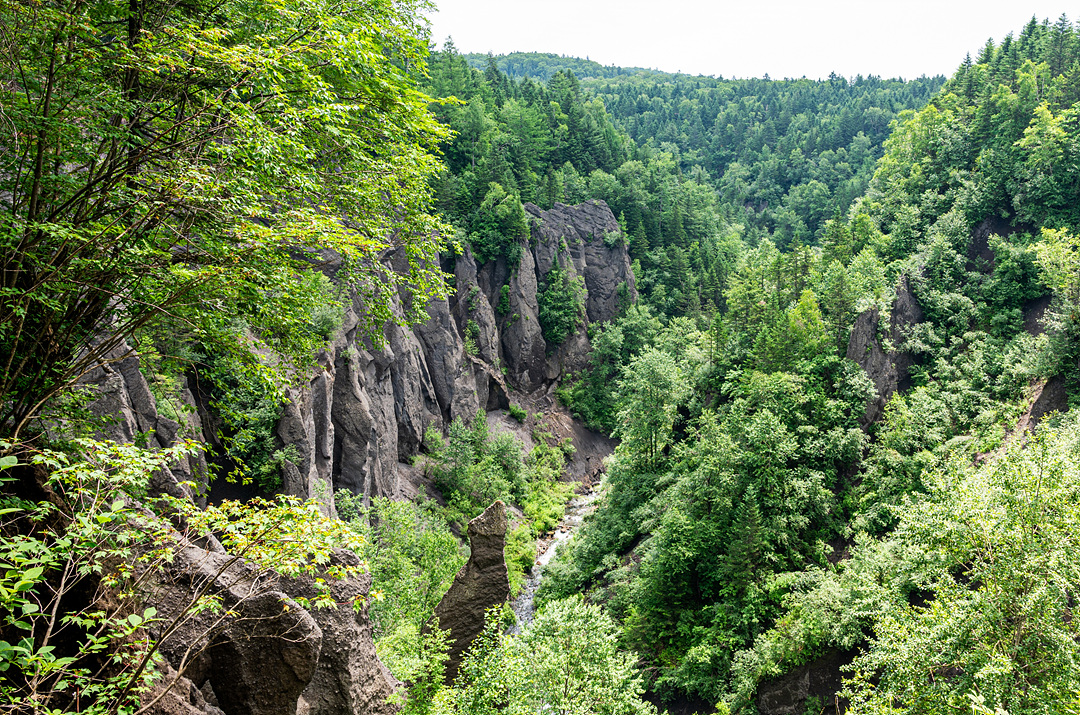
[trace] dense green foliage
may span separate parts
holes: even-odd
[[[589,591],[592,598],[602,599],[624,625],[624,636],[663,669],[656,687],[674,686],[716,699],[735,650],[750,643],[764,625],[778,614],[779,598],[786,588],[784,574],[824,560],[822,545],[842,528],[842,512],[836,493],[848,484],[842,470],[858,458],[866,440],[855,419],[872,388],[858,366],[827,353],[807,354],[786,372],[732,369],[721,379],[711,359],[715,337],[682,318],[659,332],[624,367],[614,398],[618,405],[616,434],[622,441],[607,471],[608,494],[603,506],[576,537],[571,559],[551,567],[541,589],[547,596]],[[816,331],[824,339],[824,330],[819,317]],[[635,556],[627,563],[620,557],[629,551]],[[713,396],[718,383],[721,401]]]
[[[165,620],[146,607],[147,592],[188,538],[219,543],[259,572],[314,576],[315,596],[300,603],[309,608],[356,607],[331,598],[329,580],[361,576],[362,567],[329,563],[336,548],[365,552],[363,540],[343,522],[324,516],[325,505],[288,498],[217,503],[204,509],[161,492],[161,471],[200,449],[186,441],[152,454],[136,446],[71,439],[81,426],[79,380],[102,363],[116,363],[138,347],[162,416],[186,422],[175,398],[184,373],[202,373],[211,406],[219,410],[232,463],[246,462],[265,489],[274,488],[281,457],[273,432],[287,380],[302,376],[343,318],[336,292],[315,269],[329,250],[341,258],[340,288],[365,301],[361,330],[376,336],[387,320],[421,320],[426,299],[445,290],[435,257],[445,226],[432,214],[429,178],[439,168],[435,147],[449,132],[436,122],[411,74],[422,71],[427,43],[419,4],[408,2],[184,2],[93,0],[89,2],[0,2],[0,410],[0,500],[0,701],[6,713],[149,712],[180,676],[184,662],[162,683],[160,647],[192,626],[193,615],[243,620],[243,596],[232,612],[209,587],[200,587]],[[280,593],[270,578],[252,581],[246,599]],[[400,274],[377,265],[388,250],[404,257]],[[390,305],[410,293],[406,316],[394,316]],[[208,632],[190,634],[197,643],[215,636]]]
[[[769,229],[782,247],[792,241],[810,242],[821,235],[825,221],[837,209],[842,212],[865,190],[892,120],[898,112],[925,104],[941,84],[943,78],[923,78],[908,82],[860,76],[851,81],[834,76],[825,81],[797,80],[728,80],[676,75],[659,80],[640,74],[607,81],[582,82],[602,99],[618,125],[641,146],[676,148],[675,156],[687,174],[711,178],[724,203],[736,209],[733,218],[752,227]]]
[[[780,248],[822,240],[828,219],[843,211],[866,189],[890,122],[899,111],[921,106],[941,84],[941,78],[905,82],[875,78],[812,80],[728,80],[619,69],[583,83],[574,73],[581,68],[570,59],[547,57],[544,65],[553,69],[507,75],[505,70],[543,57],[487,58],[481,71],[451,45],[432,56],[427,91],[437,97],[456,96],[462,103],[436,106],[435,111],[458,134],[445,148],[446,170],[436,183],[436,201],[444,216],[456,225],[482,261],[505,255],[514,266],[519,258],[517,240],[522,224],[512,206],[527,201],[548,209],[554,202],[577,203],[589,199],[603,199],[619,218],[633,258],[639,291],[661,315],[692,315],[724,308],[724,295],[743,244],[753,245],[769,234]]]
[[[556,346],[562,343],[579,328],[585,316],[586,291],[583,278],[579,276],[570,277],[560,266],[554,266],[545,278],[546,284],[538,296],[539,319],[544,338],[549,345]]]
[[[562,481],[566,457],[551,435],[538,428],[533,433],[534,445],[525,455],[522,443],[510,432],[503,430],[490,431],[485,415],[481,410],[469,425],[459,418],[452,421],[446,439],[431,429],[425,436],[426,468],[449,502],[444,517],[464,529],[467,522],[496,500],[520,506],[525,518],[508,534],[505,550],[512,592],[518,593],[536,557],[536,538],[556,526],[563,515],[566,501],[574,491],[574,485]]]
[[[343,490],[334,495],[338,516],[363,538],[366,547],[361,555],[365,558],[372,580],[371,593],[375,598],[368,612],[372,620],[377,653],[398,680],[411,683],[424,682],[431,659],[431,641],[422,631],[459,569],[465,562],[458,540],[438,513],[413,502],[397,502],[384,498],[374,498],[370,507],[365,507],[361,498]]]
[[[450,507],[459,513],[462,524],[480,513],[494,501],[501,500],[507,503],[522,503],[527,492],[528,482],[521,443],[508,431],[490,433],[485,414],[482,410],[476,414],[470,424],[459,418],[452,420],[446,440],[432,428],[425,436],[425,447],[428,451],[427,467],[436,484],[447,497]]]
[[[540,610],[519,636],[502,635],[496,612],[490,612],[486,631],[474,641],[454,687],[438,694],[433,712],[442,715],[495,715],[500,712],[516,715],[550,712],[572,715],[648,715],[657,711],[653,706],[641,700],[642,685],[630,655],[616,648],[616,624],[597,606],[585,603],[579,596],[550,604]]]
[[[137,570],[160,571],[176,535],[165,516],[178,517],[192,536],[216,534],[230,551],[287,575],[319,573],[339,546],[364,554],[374,582],[370,608],[380,655],[407,684],[406,713],[652,713],[641,692],[752,714],[761,683],[832,652],[853,654],[843,693],[855,713],[1076,713],[1080,707],[1080,637],[1073,613],[1080,584],[1080,423],[1051,416],[1034,437],[1013,433],[1032,385],[1057,376],[1075,393],[1080,370],[1080,33],[1063,17],[989,43],[949,79],[728,80],[616,68],[546,54],[474,59],[447,47],[425,66],[423,36],[412,4],[98,2],[64,5],[0,3],[2,116],[15,129],[0,142],[0,277],[0,476],[43,497],[39,503],[0,495],[0,698],[13,709],[130,710],[155,678],[154,609],[70,610],[70,599],[140,598]],[[225,429],[226,456],[269,490],[283,454],[273,436],[283,380],[335,332],[343,314],[335,287],[313,270],[317,250],[345,253],[343,281],[371,307],[367,328],[382,325],[399,286],[414,292],[414,319],[440,287],[433,235],[453,233],[478,261],[518,265],[531,232],[524,201],[540,205],[601,199],[615,211],[632,258],[641,300],[608,324],[590,326],[589,369],[563,380],[558,396],[581,417],[619,438],[600,506],[547,571],[537,617],[517,636],[504,635],[494,612],[451,687],[441,684],[446,637],[421,631],[464,558],[452,531],[497,499],[521,508],[505,548],[514,591],[534,562],[536,537],[556,527],[573,487],[561,481],[568,450],[538,429],[528,452],[510,432],[489,429],[485,414],[426,435],[424,467],[447,498],[447,508],[338,494],[339,522],[296,500],[227,502],[199,511],[186,499],[146,499],[151,474],[193,446],[156,452],[73,440],[70,456],[17,442],[47,435],[32,421],[94,361],[138,341],[153,390],[168,398],[187,370],[200,370]],[[876,424],[861,419],[876,390],[848,347],[856,316],[885,353],[905,352],[913,365]],[[584,286],[556,265],[538,293],[540,326],[549,345],[560,345],[583,323]],[[395,243],[409,260],[406,276],[374,269],[372,259]],[[327,583],[319,580],[312,607],[334,607]],[[466,320],[465,351],[476,353],[477,321]],[[180,615],[221,605],[199,597]],[[53,401],[56,424],[75,413]],[[506,287],[497,314],[512,321]],[[890,320],[913,319],[899,338]],[[515,404],[516,423],[537,422]]]
[[[946,712],[964,708],[972,691],[1009,712],[1065,712],[1080,696],[1080,650],[1077,623],[1069,616],[1080,567],[1079,476],[1076,466],[1078,447],[1075,419],[1063,430],[1045,430],[1023,450],[1015,444],[999,461],[977,470],[960,457],[923,475],[927,493],[906,499],[897,512],[898,528],[884,541],[865,543],[845,569],[824,577],[808,599],[829,590],[844,613],[871,614],[875,636],[868,650],[857,660],[850,688],[855,712],[875,712],[895,699],[905,703],[909,712]],[[924,607],[902,597],[908,588],[931,602]],[[926,681],[927,671],[947,676]]]
[[[98,1],[56,4],[6,2],[0,5],[0,102],[5,130],[0,136],[0,352],[0,434],[18,436],[43,406],[141,329],[160,328],[232,354],[257,375],[309,362],[322,337],[308,328],[312,310],[323,296],[306,276],[318,251],[332,248],[347,257],[355,290],[370,297],[369,329],[391,318],[389,303],[398,285],[423,297],[441,292],[441,278],[432,268],[438,222],[430,215],[428,178],[439,166],[431,150],[447,133],[434,120],[405,68],[422,66],[426,47],[414,8],[407,3],[247,2]],[[410,268],[403,276],[362,266],[392,244],[404,248]],[[258,360],[252,346],[270,350],[286,360]]]
[[[926,108],[901,114],[865,192],[845,213],[832,205],[810,247],[786,241],[778,222],[772,240],[730,240],[729,268],[713,319],[658,321],[642,307],[593,332],[592,370],[559,393],[584,416],[622,439],[609,469],[607,498],[551,570],[541,595],[550,599],[584,591],[620,622],[623,637],[656,676],[650,687],[664,694],[686,693],[751,712],[758,683],[833,650],[862,649],[847,689],[857,712],[943,713],[972,706],[1011,712],[1066,712],[1076,697],[1075,630],[1068,610],[1078,582],[1072,558],[1071,465],[1077,427],[1071,421],[1028,447],[1002,447],[1022,410],[1028,383],[1060,374],[1076,385],[1080,248],[1074,203],[1075,97],[1078,33],[1064,18],[1055,24],[1034,22],[963,64]],[[914,358],[909,384],[887,404],[883,420],[863,432],[857,420],[874,388],[846,354],[852,321],[862,310],[878,310],[877,337],[889,335],[889,311],[898,290],[920,305],[923,321],[910,327],[901,348]],[[1051,290],[1054,296],[1040,332],[1024,311]]]

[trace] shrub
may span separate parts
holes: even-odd
[[[618,649],[617,625],[598,605],[588,604],[579,596],[543,606],[519,637],[501,634],[497,615],[489,613],[487,626],[463,662],[453,699],[458,707],[450,712],[472,715],[494,715],[498,713],[596,713],[600,715],[656,715],[655,707],[639,698],[645,687],[636,671],[633,656]]]
[[[335,297],[336,289],[328,277],[321,272],[313,271],[305,275],[302,280],[307,291],[318,297],[312,308],[310,320],[311,330],[324,341],[330,341],[342,327],[345,315],[345,306]]]
[[[585,315],[585,302],[587,294],[582,276],[570,277],[562,268],[555,266],[547,275],[546,286],[539,296],[539,318],[544,339],[552,346],[560,345],[579,327]]]
[[[515,598],[525,584],[525,574],[531,571],[536,555],[536,540],[530,527],[526,524],[520,524],[507,535],[504,552],[511,592],[511,598]]]
[[[460,417],[452,421],[449,431],[449,439],[443,444],[430,439],[431,472],[437,486],[446,494],[451,507],[458,510],[465,520],[478,514],[495,500],[520,503],[526,492],[526,477],[520,443],[509,433],[489,434],[484,411],[479,411],[469,426]]]
[[[500,290],[500,299],[497,308],[497,310],[500,315],[506,315],[510,313],[511,306],[510,305],[510,290],[509,285],[503,285]]]
[[[395,501],[379,497],[372,500],[370,507],[365,507],[361,496],[340,489],[334,496],[339,515],[355,531],[363,537],[368,548],[362,555],[366,558],[372,577],[372,592],[382,596],[370,606],[377,652],[398,680],[413,682],[429,664],[430,646],[421,635],[424,625],[431,617],[437,604],[452,582],[455,574],[465,561],[458,542],[444,521],[421,504]]]
[[[468,355],[475,356],[478,352],[477,342],[480,331],[478,324],[475,320],[471,319],[466,323],[464,346],[465,351]]]
[[[206,359],[207,371],[212,386],[211,405],[218,413],[225,428],[222,435],[223,456],[233,462],[233,470],[225,475],[230,481],[239,479],[245,484],[254,483],[263,493],[272,493],[281,488],[281,468],[284,461],[297,459],[294,447],[281,447],[274,430],[282,412],[281,396],[277,387],[266,381],[251,377],[238,369],[236,361],[231,355],[217,355]]]

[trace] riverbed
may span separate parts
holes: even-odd
[[[543,578],[544,569],[554,556],[560,544],[565,543],[582,523],[587,515],[596,508],[595,502],[599,495],[599,490],[594,488],[583,494],[575,495],[567,504],[564,516],[552,534],[539,542],[539,552],[531,573],[526,579],[524,586],[511,605],[517,621],[507,632],[516,634],[533,619],[535,594]]]

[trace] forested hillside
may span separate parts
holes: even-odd
[[[421,3],[91,1],[0,4],[0,239],[0,709],[9,713],[406,715],[907,714],[1074,715],[1080,711],[1080,423],[1068,409],[1080,386],[1080,31],[1067,18],[1031,23],[965,58],[950,78],[731,79],[695,77],[536,53],[484,57],[431,48]]]
[[[608,78],[642,73],[660,75],[665,74],[655,70],[607,66],[591,60],[557,55],[549,53],[527,52],[515,52],[493,58],[499,70],[515,80],[522,79],[526,77],[545,82],[558,72],[569,71],[581,80],[593,78]],[[473,69],[485,70],[488,65],[488,55],[467,53],[462,56]]]
[[[833,75],[827,81],[750,79],[740,80],[666,73],[634,68],[605,67],[590,61],[532,53],[516,53],[489,58],[465,54],[470,66],[483,70],[493,65],[512,78],[548,79],[559,71],[574,73],[584,88],[602,100],[616,126],[626,132],[638,145],[672,153],[683,171],[699,182],[710,181],[720,191],[723,202],[739,210],[733,218],[778,235],[778,242],[811,241],[835,210],[846,211],[852,200],[864,193],[891,121],[899,111],[924,105],[946,79],[942,76],[908,81],[859,76],[851,80]]]
[[[856,712],[940,712],[968,708],[1025,712],[1068,712],[1080,687],[1073,605],[1077,561],[1073,419],[1052,420],[1025,448],[1021,430],[1037,421],[1049,402],[1030,402],[1061,381],[1075,391],[1077,251],[1077,32],[1065,18],[1054,24],[1033,22],[964,62],[927,107],[900,114],[864,196],[826,223],[815,248],[743,243],[712,324],[686,320],[656,321],[641,307],[604,331],[612,347],[593,353],[594,369],[570,401],[616,405],[611,424],[622,441],[609,468],[608,498],[543,585],[549,599],[584,591],[620,620],[624,640],[638,651],[661,693],[688,693],[735,710],[783,708],[783,672],[834,673],[831,686],[804,686],[801,697],[826,706],[840,685],[838,665],[854,661],[842,693]]]
[[[866,188],[892,119],[902,110],[922,106],[942,82],[941,78],[910,81],[832,78],[821,83],[805,80],[724,80],[632,70],[605,80],[579,81],[570,59],[549,57],[550,79],[543,85],[527,75],[517,80],[512,69],[533,56],[490,57],[481,73],[451,45],[432,56],[428,91],[435,97],[452,96],[465,103],[435,109],[458,136],[446,149],[447,172],[437,186],[437,203],[481,256],[497,256],[499,240],[510,242],[523,231],[512,207],[515,200],[547,206],[601,198],[613,209],[628,237],[639,287],[651,308],[671,317],[720,310],[739,245],[755,245],[767,235],[782,249],[818,243],[829,218],[842,214]]]

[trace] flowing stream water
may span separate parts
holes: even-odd
[[[586,493],[574,496],[567,504],[564,517],[547,541],[542,543],[541,549],[532,570],[519,594],[512,603],[512,609],[516,617],[516,623],[508,632],[516,634],[533,619],[535,594],[543,578],[544,569],[554,556],[559,545],[568,540],[576,528],[580,526],[586,516],[593,511],[599,493],[595,488]]]

